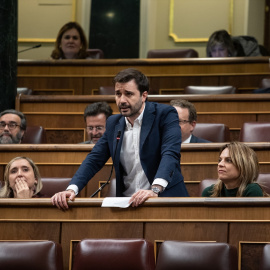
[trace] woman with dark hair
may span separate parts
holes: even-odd
[[[217,183],[206,188],[204,190],[202,193],[202,197],[261,197],[267,195],[258,183],[256,183],[258,177],[259,171],[259,165],[258,161],[257,156],[253,149],[242,143],[238,142],[232,142],[227,144],[221,149],[217,169],[218,175],[218,179]]]
[[[42,184],[40,174],[38,168],[35,164],[30,158],[24,157],[16,157],[10,161],[7,165],[5,169],[4,176],[4,185],[0,191],[0,198],[18,198],[22,199],[44,197],[40,193],[42,188]]]
[[[78,23],[74,22],[69,22],[62,27],[59,32],[55,43],[55,48],[52,53],[51,56],[52,59],[86,59],[88,58],[87,47],[87,42],[86,37],[82,28]]]

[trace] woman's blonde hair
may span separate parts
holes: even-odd
[[[35,164],[30,158],[26,157],[16,157],[10,161],[6,166],[4,174],[4,186],[1,188],[0,193],[0,198],[13,198],[14,196],[13,191],[10,186],[9,179],[10,168],[14,161],[22,159],[26,159],[31,166],[33,168],[34,176],[37,181],[36,189],[34,190],[34,194],[32,195],[35,195],[40,192],[43,186],[41,181],[41,177],[37,166]]]
[[[239,172],[238,180],[240,184],[236,197],[242,197],[247,185],[256,182],[259,174],[259,165],[257,156],[254,150],[242,143],[238,142],[232,142],[223,146],[220,152],[219,156],[224,149],[228,148],[230,157],[232,161],[232,164],[236,167]],[[219,197],[221,193],[223,187],[223,183],[219,178],[217,182],[214,186],[213,191],[211,197]]]

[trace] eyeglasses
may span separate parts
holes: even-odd
[[[104,126],[98,126],[94,127],[92,126],[87,126],[87,130],[90,131],[94,131],[92,130],[96,129],[96,131],[103,131],[104,130]]]
[[[182,125],[188,123],[190,123],[190,121],[186,120],[179,120],[179,124]]]
[[[21,126],[16,123],[11,122],[11,123],[0,122],[0,130],[3,130],[7,125],[9,129],[10,130],[14,130],[17,126]]]

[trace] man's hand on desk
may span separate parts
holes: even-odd
[[[138,191],[132,195],[131,199],[130,199],[129,203],[133,203],[131,205],[132,207],[136,207],[138,206],[148,199],[148,198],[153,197],[158,197],[158,194],[155,193],[151,190],[140,190]]]
[[[53,197],[51,197],[52,204],[58,207],[58,209],[62,210],[66,210],[68,209],[68,205],[67,201],[68,199],[72,201],[75,200],[75,196],[76,196],[74,191],[72,190],[69,190],[65,191],[56,193]]]

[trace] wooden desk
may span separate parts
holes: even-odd
[[[261,243],[270,242],[270,198],[264,198],[157,198],[149,199],[142,207],[122,209],[118,208],[101,208],[102,199],[92,199],[78,198],[70,204],[70,210],[63,212],[51,205],[50,199],[32,199],[28,200],[18,199],[0,199],[1,212],[0,221],[0,240],[51,240],[62,243],[65,269],[68,269],[69,250],[72,240],[80,240],[84,238],[144,238],[158,245],[163,240],[196,241],[206,241],[227,242],[238,247],[241,241],[246,241],[240,250],[242,270],[253,269],[258,269],[259,252],[251,252],[250,245]],[[260,246],[255,249],[260,250]]]
[[[92,149],[93,145],[34,145],[24,145],[0,145],[0,179],[3,179],[5,165],[13,158],[17,156],[26,156],[31,158],[38,166],[42,177],[72,177],[86,156]],[[198,196],[198,186],[201,180],[208,178],[213,178],[214,180],[217,176],[217,171],[216,171],[220,148],[225,144],[221,143],[218,143],[198,144],[183,144],[181,151],[181,168],[184,179],[189,192],[190,196]],[[256,151],[259,160],[261,173],[270,173],[270,143],[246,143]],[[100,181],[106,181],[109,176],[112,164],[110,159],[105,166],[98,172],[81,193],[81,197],[88,197],[98,189]]]
[[[48,143],[78,143],[85,140],[85,133],[84,129],[85,125],[83,115],[84,110],[87,105],[101,100],[100,96],[37,96],[19,95],[16,100],[16,109],[23,112],[26,116],[28,125],[34,125],[43,126],[46,130]],[[270,121],[270,94],[234,94],[229,95],[149,95],[149,101],[167,104],[173,99],[187,99],[195,105],[197,111],[199,123],[224,123],[230,128],[231,140],[237,140],[242,126],[244,122],[257,121]],[[108,102],[112,108],[114,113],[119,113],[115,101],[114,96],[102,96],[102,100]]]
[[[88,60],[46,60],[42,61],[30,60],[18,60],[17,83],[17,87],[28,87],[38,94],[43,93],[51,94],[73,92],[77,95],[91,95],[95,89],[99,89],[100,86],[105,86],[112,85],[112,78],[121,70],[130,67],[136,68],[143,72],[149,78],[151,89],[150,94],[182,94],[185,86],[192,85],[235,85],[240,93],[249,93],[258,88],[262,79],[269,76],[269,57],[229,57],[227,58],[196,58],[174,59],[110,59]]]

